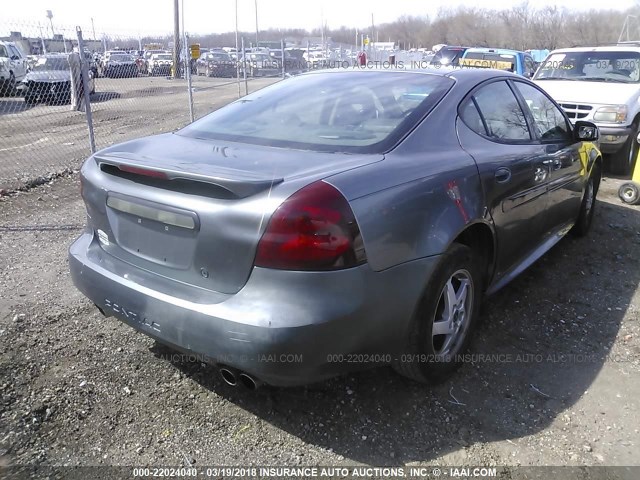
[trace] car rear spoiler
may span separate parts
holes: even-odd
[[[150,179],[156,182],[174,182],[184,184],[189,182],[214,186],[225,190],[237,198],[244,198],[252,195],[283,182],[284,178],[266,178],[253,172],[206,164],[190,164],[191,169],[176,169],[173,162],[164,162],[172,165],[162,166],[163,160],[156,160],[147,157],[126,152],[113,153],[96,155],[94,158],[100,169],[106,173],[115,174],[122,172],[123,176],[145,179]]]

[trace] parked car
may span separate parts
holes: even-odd
[[[610,170],[615,174],[628,175],[633,169],[638,152],[638,144],[635,140],[640,130],[640,43],[598,47],[569,48],[552,51],[537,71],[534,81],[548,92],[564,109],[572,121],[587,120],[597,124],[601,130],[600,147],[607,156]]]
[[[390,363],[408,377],[421,381],[445,379],[459,365],[478,318],[481,299],[507,284],[571,231],[586,235],[593,217],[601,167],[597,127],[589,122],[570,123],[565,113],[544,91],[523,77],[493,70],[458,69],[447,71],[325,71],[299,75],[248,95],[176,132],[134,140],[102,150],[87,159],[81,170],[82,193],[88,212],[88,226],[69,249],[70,268],[74,283],[106,316],[113,316],[164,344],[198,355],[198,359],[219,365],[226,382],[254,387],[261,382],[276,385],[305,384],[355,369]]]
[[[160,53],[151,55],[148,61],[148,73],[153,76],[158,75],[162,75],[166,76],[170,75],[173,62],[173,58],[172,54],[168,53]]]
[[[450,46],[446,45],[444,46],[435,46],[439,48],[430,61],[430,66],[436,68],[458,66],[460,59],[468,47],[456,46]]]
[[[467,68],[491,68],[510,71],[529,78],[534,76],[536,69],[536,64],[532,56],[526,52],[506,49],[488,48],[469,48],[464,52],[459,61],[459,66]]]
[[[134,77],[138,76],[138,66],[134,58],[128,54],[114,54],[109,55],[108,59],[105,63],[103,69],[103,76],[111,78],[115,78]]]
[[[40,102],[44,102],[55,105],[67,104],[71,102],[72,91],[71,78],[71,70],[67,54],[49,54],[40,57],[31,71],[25,77],[21,83],[20,87],[26,103],[31,105]],[[89,93],[95,93],[95,81],[93,71],[89,69],[88,74]]]
[[[0,94],[13,94],[18,83],[22,81],[27,73],[29,66],[27,60],[13,42],[0,41]]]
[[[196,62],[196,71],[197,75],[204,75],[208,77],[235,77],[237,73],[237,65],[226,51],[221,50],[203,53]]]
[[[160,49],[153,49],[149,50],[145,50],[142,57],[142,61],[139,65],[140,72],[145,74],[149,73],[149,61],[153,55],[158,54],[172,54],[169,51]]]
[[[276,76],[282,73],[282,69],[281,64],[267,53],[247,53],[244,58],[244,61],[241,61],[240,69],[246,69],[247,76],[254,77]]]

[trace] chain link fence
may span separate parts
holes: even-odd
[[[42,181],[57,174],[78,168],[91,151],[136,138],[175,130],[242,96],[289,76],[313,69],[334,68],[375,67],[393,60],[406,65],[420,60],[421,53],[384,51],[366,48],[366,65],[357,54],[363,48],[345,44],[321,45],[304,40],[293,45],[282,40],[264,42],[258,47],[239,36],[237,46],[217,47],[196,43],[184,35],[175,50],[172,33],[143,38],[136,33],[118,31],[96,32],[92,26],[74,27],[23,22],[0,22],[0,190],[11,190]]]
[[[236,52],[202,49],[199,59],[193,59],[187,36],[180,41],[178,71],[174,72],[173,42],[150,42],[127,32],[95,32],[90,28],[81,29],[55,25],[55,30],[37,24],[21,23],[4,24],[0,21],[0,61],[4,67],[0,72],[0,190],[13,190],[70,170],[77,169],[91,152],[92,142],[99,149],[131,139],[175,130],[246,94],[282,79],[285,75],[281,61],[269,55],[263,57],[262,52],[248,53],[244,61]],[[227,56],[222,61],[213,57],[221,52]],[[83,68],[87,82],[85,95],[82,72]],[[168,32],[163,38],[172,38]]]

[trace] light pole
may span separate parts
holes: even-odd
[[[51,10],[48,10],[46,11],[47,15],[46,15],[50,22],[51,29],[52,33],[52,39],[55,35],[54,29],[52,21],[53,15]]]
[[[91,21],[92,27],[93,39],[95,42],[96,38],[95,29],[94,20],[92,16]]]
[[[43,52],[43,54],[47,55],[47,51],[45,42],[43,34],[42,27],[39,22],[39,24],[38,25],[40,33],[41,44]]]

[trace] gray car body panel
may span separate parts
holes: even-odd
[[[246,145],[167,134],[132,141],[97,152],[82,167],[83,194],[89,217],[88,229],[70,248],[70,267],[75,285],[105,312],[172,347],[206,356],[213,363],[231,365],[276,386],[306,383],[357,368],[352,362],[333,363],[330,356],[360,353],[398,354],[416,305],[428,289],[428,281],[441,256],[464,230],[480,223],[491,232],[496,250],[496,275],[489,276],[486,287],[491,292],[502,286],[552,246],[574,222],[589,171],[576,175],[570,160],[565,171],[559,168],[555,186],[551,175],[540,191],[535,208],[510,208],[510,215],[503,215],[504,206],[530,202],[513,201],[529,193],[528,181],[535,163],[559,155],[536,143],[516,150],[496,144],[475,133],[458,120],[457,109],[468,93],[482,82],[497,78],[523,79],[517,75],[480,70],[455,70],[435,73],[456,79],[447,96],[398,145],[383,154],[362,155],[314,152]],[[364,241],[367,263],[358,267],[330,272],[303,272],[274,270],[254,267],[255,248],[273,213],[294,192],[320,179],[336,187],[350,203]],[[105,203],[112,193],[143,202],[166,213],[176,210],[196,219],[194,232],[174,236],[166,224],[163,231],[151,222],[112,211]],[[204,184],[212,193],[204,196],[145,185],[101,171],[100,163],[150,169]],[[523,162],[522,182],[510,189],[495,189],[491,179],[503,161]],[[301,362],[260,362],[260,355],[276,355],[302,353]],[[547,210],[551,190],[556,192],[557,208]],[[121,228],[133,232],[132,220],[142,228],[120,239]],[[574,145],[558,149],[568,159]],[[502,255],[504,242],[513,242],[513,248]],[[385,364],[395,358],[379,357]]]

